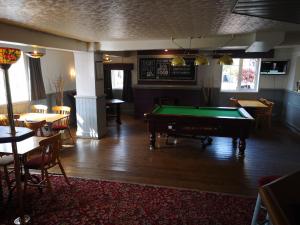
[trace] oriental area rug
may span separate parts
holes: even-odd
[[[246,225],[250,224],[255,201],[253,198],[224,194],[153,186],[107,181],[90,180],[77,178],[70,178],[71,186],[66,185],[62,176],[52,176],[51,181],[55,194],[53,198],[45,189],[42,194],[35,188],[29,188],[27,192],[25,205],[27,214],[31,216],[31,225],[131,225]],[[12,199],[10,204],[3,209],[0,215],[0,224],[4,225],[12,224],[16,214],[16,199]]]

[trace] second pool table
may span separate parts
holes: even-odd
[[[178,106],[158,105],[153,109],[151,113],[147,114],[150,136],[150,149],[155,148],[156,137],[156,133],[165,133],[172,136],[198,137],[201,136],[212,136],[231,137],[236,145],[237,139],[239,139],[239,148],[240,154],[243,154],[246,147],[246,140],[249,136],[252,124],[254,120],[243,108],[225,107],[204,107],[182,106]]]

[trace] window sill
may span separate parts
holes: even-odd
[[[260,92],[257,90],[249,91],[251,90],[245,91],[241,91],[243,90],[239,91],[235,91],[227,90],[229,91],[225,90],[220,90],[221,93],[256,93]]]
[[[11,104],[15,105],[19,105],[26,104],[30,104],[30,101],[28,100],[24,100],[26,101],[14,102]],[[8,104],[0,104],[0,107],[3,107],[7,105]]]

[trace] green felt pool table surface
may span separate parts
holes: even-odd
[[[221,108],[215,107],[217,108],[211,107],[209,108],[203,107],[183,106],[172,106],[162,105],[164,106],[159,106],[154,109],[152,113],[156,114],[167,115],[182,115],[189,116],[210,117],[225,117],[240,118],[244,118],[244,117],[237,108]]]

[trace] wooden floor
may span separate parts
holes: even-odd
[[[187,139],[179,139],[176,146],[167,146],[163,137],[159,139],[160,148],[150,152],[147,128],[147,124],[128,116],[123,120],[123,124],[119,127],[112,120],[109,124],[109,131],[106,137],[100,140],[77,139],[76,147],[64,149],[62,153],[62,161],[68,175],[71,176],[148,184],[197,189],[207,191],[233,193],[253,196],[257,194],[257,181],[259,177],[267,175],[284,174],[300,169],[300,136],[287,128],[279,125],[273,125],[272,129],[252,132],[251,138],[247,140],[246,154],[244,158],[238,157],[238,152],[234,149],[230,138],[213,138],[213,144],[203,150],[199,140]]]

